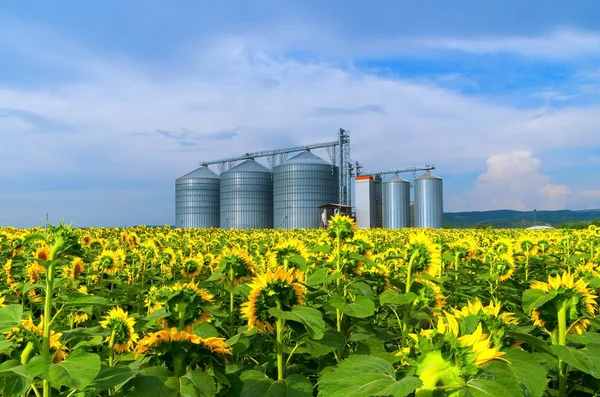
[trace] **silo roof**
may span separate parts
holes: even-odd
[[[184,175],[177,179],[190,178],[214,179],[219,179],[219,176],[211,170],[206,166],[202,166],[197,169],[189,173]]]
[[[414,179],[417,180],[423,180],[427,179],[436,180],[441,180],[443,179],[439,177],[427,171],[428,172],[426,172],[417,178]]]
[[[252,159],[248,159],[225,172],[223,174],[231,172],[257,172],[272,173],[269,169]]]
[[[397,175],[394,175],[393,177],[384,182],[384,183],[401,182],[409,183],[408,181],[401,177]]]
[[[293,164],[311,164],[332,165],[309,151],[302,151],[293,157],[284,162],[282,165]]]

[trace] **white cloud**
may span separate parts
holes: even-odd
[[[539,116],[539,109],[525,110],[489,102],[444,89],[425,81],[413,81],[367,74],[349,65],[338,65],[319,60],[299,61],[276,53],[243,38],[228,37],[222,40],[206,41],[187,59],[172,63],[172,70],[157,71],[142,63],[93,54],[77,45],[55,45],[48,48],[68,48],[72,51],[46,56],[43,49],[26,52],[33,62],[51,63],[58,68],[75,59],[70,66],[82,71],[77,80],[66,83],[31,87],[0,86],[0,107],[28,112],[69,127],[69,133],[59,134],[32,120],[21,119],[21,129],[17,134],[18,120],[0,123],[0,135],[7,155],[0,156],[0,169],[10,169],[15,176],[25,178],[40,172],[66,184],[74,172],[91,179],[100,175],[113,177],[117,180],[155,179],[157,188],[143,190],[148,197],[164,196],[163,187],[172,185],[175,178],[194,169],[200,161],[240,154],[251,151],[333,140],[340,126],[351,131],[353,157],[368,168],[383,168],[423,163],[435,163],[441,176],[448,173],[481,172],[481,164],[488,158],[488,170],[480,177],[474,197],[456,191],[466,209],[515,208],[560,208],[569,194],[567,186],[553,185],[541,171],[539,161],[529,153],[517,150],[524,147],[541,151],[557,149],[600,146],[600,136],[596,130],[600,117],[599,107],[556,110]],[[94,201],[100,212],[110,214],[110,208],[129,208],[116,201]],[[35,196],[26,201],[28,208],[43,209],[45,197]],[[336,112],[315,112],[317,108],[343,109]],[[382,110],[375,112],[352,112],[364,108]],[[57,208],[68,208],[69,204],[56,201]],[[1,218],[12,208],[4,206],[0,213]],[[164,213],[165,222],[170,222],[173,213]],[[168,131],[172,134],[160,134],[157,130]],[[237,135],[225,133],[234,129]],[[230,135],[230,139],[214,139]]]
[[[531,151],[524,150],[516,150],[491,156],[486,160],[487,170],[479,176],[475,187],[464,204],[481,210],[488,209],[503,209],[526,210],[538,209],[549,210],[564,209],[569,199],[571,192],[569,187],[550,182],[550,177],[542,172],[540,160],[534,157]]]
[[[600,189],[584,189],[580,191],[581,195],[587,198],[598,199],[600,199]],[[600,203],[598,203],[595,208],[600,207]]]

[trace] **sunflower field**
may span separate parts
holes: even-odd
[[[600,281],[600,231],[593,226],[583,230],[484,230],[380,229],[358,230],[350,217],[334,216],[328,230],[264,230],[178,229],[149,227],[74,229],[64,224],[32,229],[0,228],[0,396],[144,396],[286,396],[290,397],[437,396],[599,396],[600,388],[600,322],[597,316]]]

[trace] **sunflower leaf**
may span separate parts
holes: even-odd
[[[338,368],[324,374],[319,381],[319,397],[357,397],[390,396],[400,397],[408,395],[422,385],[421,379],[408,376],[398,381],[393,365],[382,358],[366,355],[353,355],[339,364]]]
[[[22,305],[7,305],[7,306],[0,308],[0,333],[8,332],[13,328],[19,326],[23,312]]]
[[[269,309],[269,313],[275,317],[281,319],[298,322],[304,325],[307,332],[312,339],[319,340],[323,338],[325,328],[325,324],[321,312],[316,309],[304,306],[296,306],[290,311],[286,311],[276,308]]]
[[[553,299],[557,296],[557,290],[554,289],[547,293],[542,290],[538,289],[527,289],[523,294],[522,303],[523,309],[527,314],[531,313],[533,309],[540,307]]]
[[[511,363],[509,369],[516,375],[520,385],[523,396],[538,397],[542,397],[546,388],[548,380],[546,376],[547,372],[538,362],[534,356],[525,351],[517,349],[511,349],[502,357]]]
[[[556,354],[559,359],[567,363],[573,367],[598,379],[600,379],[600,345],[590,344],[583,349],[575,349],[567,346],[555,345],[551,347],[552,352]]]
[[[70,293],[63,297],[58,298],[55,300],[65,306],[113,306],[116,304],[108,299],[102,297],[85,294],[76,292],[78,293]]]
[[[395,306],[411,304],[417,297],[416,293],[411,292],[404,294],[399,293],[393,290],[389,290],[383,292],[379,297],[380,305],[395,305]]]
[[[374,302],[370,299],[364,296],[357,296],[354,302],[350,303],[344,302],[343,298],[338,296],[334,296],[329,302],[330,305],[339,310],[350,317],[363,318],[369,317],[373,315],[375,311],[375,306]]]

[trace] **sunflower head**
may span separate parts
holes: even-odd
[[[534,325],[545,328],[549,331],[554,332],[558,326],[558,316],[559,308],[565,307],[567,316],[568,327],[571,333],[581,333],[586,330],[590,323],[589,318],[593,318],[596,314],[597,310],[597,296],[592,289],[588,287],[588,283],[582,278],[576,278],[567,272],[563,272],[563,275],[548,276],[548,282],[538,281],[531,284],[530,290],[539,290],[545,293],[553,293],[555,296],[540,306],[533,309],[530,314]]]
[[[226,343],[224,338],[214,337],[204,338],[186,331],[180,331],[176,328],[168,328],[160,331],[148,334],[138,343],[136,350],[136,357],[143,355],[158,359],[160,362],[165,363],[170,370],[174,370],[174,360],[178,357],[185,357],[187,362],[183,363],[186,367],[192,363],[195,366],[203,368],[213,362],[219,364],[227,363],[226,356],[232,354],[231,347]]]
[[[204,257],[201,253],[197,253],[194,257],[188,257],[183,260],[182,263],[181,275],[188,278],[192,278],[196,277],[200,275],[203,269],[205,261]]]
[[[278,308],[285,311],[290,311],[293,307],[304,303],[304,286],[298,282],[302,274],[292,269],[287,269],[280,267],[274,271],[268,270],[265,274],[255,277],[250,284],[251,289],[248,302],[244,303],[241,310],[243,317],[248,320],[248,330],[257,327],[262,331],[266,331],[273,332],[276,318],[267,312],[272,308]]]
[[[329,223],[329,229],[328,233],[330,238],[339,238],[343,240],[352,239],[357,228],[354,219],[346,215],[336,214],[330,218]]]
[[[101,327],[111,330],[111,336],[106,338],[105,342],[113,343],[112,347],[115,352],[120,353],[132,351],[136,342],[138,341],[138,334],[134,332],[135,321],[133,318],[128,316],[128,312],[123,311],[119,306],[110,310],[103,320],[99,322]]]
[[[418,274],[424,272],[436,277],[441,269],[441,251],[440,246],[432,241],[423,231],[415,233],[412,233],[409,238],[409,243],[406,252],[406,262],[408,263],[412,262],[412,270]]]
[[[223,251],[216,261],[222,269],[223,273],[229,276],[233,275],[233,280],[236,285],[240,284],[249,279],[256,274],[256,266],[255,262],[247,252],[239,248],[231,248]]]

